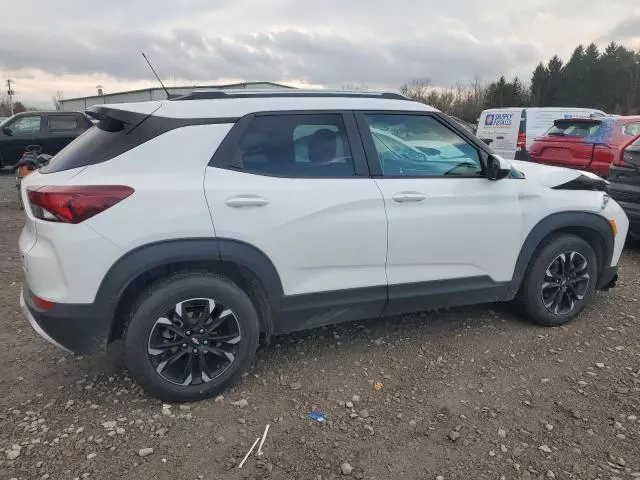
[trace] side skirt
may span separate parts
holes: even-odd
[[[509,300],[507,293],[510,282],[495,282],[487,276],[475,277],[397,285],[382,286],[289,296],[284,297],[279,308],[274,309],[274,334],[281,334],[345,322],[445,308]]]

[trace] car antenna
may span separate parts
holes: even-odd
[[[166,94],[167,95],[167,99],[171,99],[171,96],[169,92],[158,75],[156,71],[147,57],[144,52],[141,52],[144,58],[152,71],[162,87]]]

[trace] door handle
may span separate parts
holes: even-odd
[[[267,205],[270,202],[267,199],[259,196],[251,195],[239,195],[228,199],[224,202],[230,207],[236,208],[247,207],[258,207]]]
[[[497,136],[496,138],[500,140],[504,139],[504,136]]]
[[[398,203],[413,202],[417,202],[425,200],[427,196],[419,192],[401,192],[396,194],[391,198]]]

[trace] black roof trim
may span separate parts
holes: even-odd
[[[331,91],[325,92],[297,90],[284,91],[244,92],[238,89],[237,93],[234,91],[195,91],[187,95],[172,99],[172,101],[193,100],[218,99],[257,98],[297,97],[319,97],[358,98],[371,98],[401,100],[410,100],[410,99],[398,93],[394,93],[386,92],[382,93],[370,92],[339,92]]]

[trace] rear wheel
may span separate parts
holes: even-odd
[[[598,274],[597,258],[593,248],[584,240],[574,235],[560,234],[549,238],[540,246],[527,270],[523,283],[515,301],[524,314],[534,321],[545,326],[557,326],[566,323],[580,312],[594,295]]]
[[[153,285],[141,297],[132,311],[125,333],[124,344],[126,365],[135,380],[149,393],[163,400],[174,402],[199,400],[217,394],[250,366],[258,346],[259,329],[258,316],[251,301],[239,287],[225,278],[209,273],[182,273],[171,277]]]

